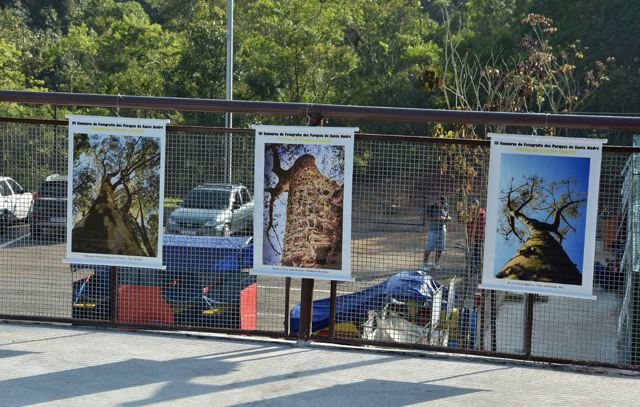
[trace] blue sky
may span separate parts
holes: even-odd
[[[501,159],[499,192],[507,189],[512,177],[517,185],[526,177],[535,175],[543,178],[545,182],[559,181],[568,177],[576,177],[577,183],[572,186],[572,193],[584,192],[585,196],[588,189],[590,159],[581,157],[568,157],[522,154],[502,154]],[[577,231],[570,231],[565,237],[562,243],[564,250],[582,273],[583,265],[586,215],[586,202],[581,208],[578,217],[568,220]],[[503,235],[497,234],[494,268],[494,273],[497,274],[501,268],[514,254],[521,243],[512,235],[505,241]],[[534,216],[537,220],[545,221],[546,215],[540,212],[539,216]],[[499,201],[498,208],[498,221],[501,216],[500,210],[503,202]]]

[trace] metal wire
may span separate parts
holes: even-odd
[[[338,284],[334,340],[393,345],[410,345],[581,362],[604,363],[633,368],[640,366],[638,297],[638,278],[633,272],[636,224],[632,215],[637,211],[633,151],[604,152],[600,189],[594,286],[595,301],[535,295],[530,306],[526,295],[479,290],[482,258],[482,234],[469,225],[475,220],[474,203],[486,208],[488,147],[466,142],[438,143],[427,140],[361,139],[356,141],[353,186],[352,241],[352,268],[355,282]],[[221,190],[229,203],[250,204],[253,193],[254,139],[246,129],[183,128],[168,129],[166,146],[165,221],[166,234],[181,237],[165,240],[165,270],[99,267],[64,264],[66,230],[50,220],[62,217],[50,207],[37,217],[11,219],[0,239],[0,314],[19,317],[62,318],[180,328],[287,333],[286,320],[299,297],[300,281],[293,278],[290,290],[291,304],[286,310],[287,284],[284,278],[249,275],[252,230],[249,224],[231,230],[227,243],[219,244],[224,228],[208,230],[196,219],[173,220],[172,216],[194,190]],[[10,177],[26,191],[42,193],[49,175],[67,173],[67,130],[65,124],[4,122],[0,122],[1,148],[0,176]],[[412,285],[402,277],[423,269],[425,245],[429,228],[428,207],[442,196],[447,196],[451,220],[447,225],[446,245],[436,269],[431,263],[421,278],[431,286],[429,293],[420,297],[410,295]],[[437,125],[413,122],[365,121],[329,119],[329,125],[354,125],[368,133],[431,136]],[[221,115],[183,112],[183,124],[219,125]],[[314,293],[316,304],[329,299],[330,282],[316,281]],[[276,118],[241,114],[234,116],[236,123],[275,122]],[[278,123],[301,124],[301,117],[277,117]],[[313,329],[316,335],[328,335],[328,325],[317,324]],[[393,293],[387,292],[389,282],[400,282]],[[531,343],[527,343],[527,320],[531,322]],[[629,146],[629,134],[616,136]],[[583,131],[568,132],[564,136],[584,135]],[[30,209],[15,205],[15,213]],[[232,134],[231,152],[227,135]]]

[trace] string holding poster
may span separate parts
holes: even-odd
[[[255,144],[254,268],[252,273],[282,276],[351,281],[351,193],[355,128],[304,127],[300,126],[261,126],[254,126],[256,134]]]
[[[67,223],[66,262],[86,264],[156,268],[162,268],[163,203],[164,197],[164,151],[167,120],[69,115],[69,131]]]
[[[491,142],[483,272],[481,288],[572,297],[592,298],[596,222],[602,146],[606,140],[518,135],[490,134]]]

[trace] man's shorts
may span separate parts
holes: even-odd
[[[444,251],[446,242],[446,229],[442,228],[435,229],[429,228],[428,233],[427,240],[425,246],[425,251]]]

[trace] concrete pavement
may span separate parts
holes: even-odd
[[[154,405],[247,406],[429,406],[637,406],[640,399],[640,373],[607,369],[568,368],[474,357],[419,353],[381,352],[365,349],[341,348],[317,345],[298,345],[282,341],[243,339],[221,336],[190,336],[177,333],[155,333],[14,322],[0,322],[0,406],[42,405],[78,406],[97,405],[139,406]]]

